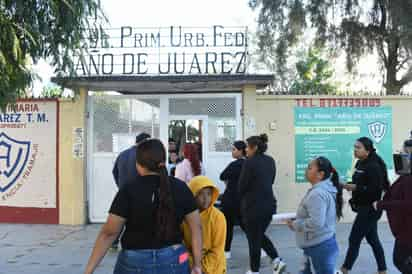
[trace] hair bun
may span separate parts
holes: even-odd
[[[259,136],[262,142],[266,144],[268,141],[268,137],[266,133],[264,133]]]

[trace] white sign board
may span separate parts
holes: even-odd
[[[73,157],[76,159],[80,159],[84,157],[84,132],[83,128],[74,128],[73,131]]]
[[[0,113],[0,206],[42,208],[56,208],[57,200],[56,194],[57,188],[57,110],[57,101],[20,101],[15,104],[8,106],[5,113]]]

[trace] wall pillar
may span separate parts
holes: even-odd
[[[242,101],[243,99],[242,106],[243,104],[242,115],[243,132],[242,134],[244,140],[250,136],[257,134],[257,105],[256,85],[244,85],[242,92]]]
[[[60,103],[60,127],[59,150],[59,179],[60,177],[59,194],[60,199],[59,208],[59,224],[72,225],[78,225],[85,224],[87,220],[86,208],[86,178],[85,174],[86,154],[86,144],[87,137],[85,128],[86,124],[86,113],[87,89],[80,89],[79,94],[72,100],[62,100]],[[80,153],[76,153],[76,148],[80,149]],[[78,138],[82,135],[82,138]]]

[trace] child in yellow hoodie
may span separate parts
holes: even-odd
[[[214,183],[207,176],[196,176],[189,182],[189,186],[195,197],[197,205],[200,211],[201,222],[202,226],[202,238],[203,244],[202,255],[202,272],[205,274],[222,274],[226,273],[226,260],[224,251],[226,238],[226,221],[224,215],[219,210],[214,207],[214,204],[218,198],[219,192]],[[184,242],[189,252],[192,250],[190,230],[187,224],[183,223]]]

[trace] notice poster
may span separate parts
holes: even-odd
[[[375,107],[371,108],[353,107],[338,107],[334,108],[314,107],[295,107],[294,112],[295,142],[295,171],[296,183],[306,182],[305,175],[306,168],[311,159],[321,156],[325,156],[330,160],[337,170],[343,183],[351,180],[354,165],[356,161],[353,154],[353,147],[356,140],[360,137],[365,136],[373,140],[378,153],[383,158],[387,165],[389,170],[393,170],[392,155],[392,111],[391,107]]]
[[[57,101],[23,101],[9,105],[4,113],[0,113],[0,207],[41,208],[56,208],[57,204],[57,149]]]

